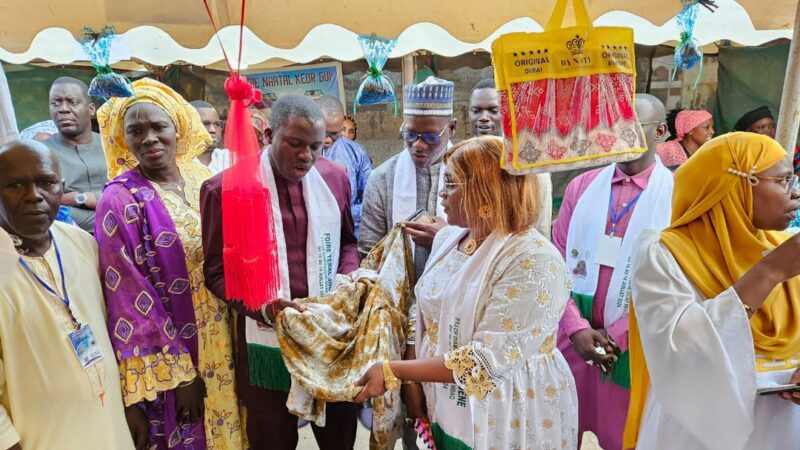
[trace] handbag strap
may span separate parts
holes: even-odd
[[[567,5],[571,1],[569,0],[557,0],[556,4],[551,15],[546,28],[546,31],[556,30],[561,28]],[[592,23],[585,5],[584,0],[571,0],[576,18],[576,26],[583,27],[591,27]]]

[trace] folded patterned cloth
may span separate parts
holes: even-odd
[[[275,328],[283,358],[292,380],[287,407],[293,414],[324,427],[326,401],[352,401],[361,388],[354,386],[370,366],[380,361],[401,359],[405,350],[406,336],[413,332],[409,324],[408,313],[412,298],[413,260],[408,239],[399,227],[395,227],[370,253],[351,277],[338,275],[333,289],[329,295],[294,300],[307,306],[305,313],[288,308],[276,319]],[[383,397],[372,399],[373,415],[370,449],[384,449],[401,435],[400,393],[387,392]]]

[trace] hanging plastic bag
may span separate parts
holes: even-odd
[[[674,67],[672,75],[672,79],[674,80],[678,70],[688,70],[692,69],[699,64],[700,67],[694,85],[695,89],[702,75],[703,61],[703,52],[700,47],[698,41],[694,38],[693,33],[700,6],[696,1],[690,0],[685,2],[685,6],[676,17],[677,24],[682,31],[681,32],[679,43],[675,48],[674,57]]]
[[[90,96],[106,99],[114,97],[130,97],[134,95],[130,81],[125,77],[115,73],[109,65],[111,47],[117,35],[112,26],[106,26],[99,33],[90,28],[84,28],[83,35],[80,43],[98,74],[91,81],[88,92]]]
[[[569,0],[559,0],[544,33],[513,33],[502,36],[492,43],[492,56],[496,82],[501,100],[501,112],[507,152],[500,165],[513,175],[563,171],[637,159],[646,151],[643,133],[634,109],[635,75],[633,31],[629,28],[613,27],[593,27],[582,0],[573,0],[577,26],[561,29],[561,23]]]
[[[394,104],[394,113],[397,114],[397,102],[393,84],[389,78],[383,74],[382,70],[388,59],[390,53],[396,44],[397,40],[382,39],[375,36],[359,36],[358,40],[369,66],[369,70],[365,76],[355,96],[353,108],[354,115],[358,106],[385,104]]]

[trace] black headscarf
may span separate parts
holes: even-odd
[[[767,106],[761,106],[744,114],[736,123],[734,127],[734,131],[746,131],[754,123],[762,119],[767,118],[774,118],[771,113],[771,112]]]

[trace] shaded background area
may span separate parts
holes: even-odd
[[[677,73],[673,79],[673,47],[636,45],[637,92],[648,92],[660,98],[669,109],[677,107],[708,110],[714,113],[717,133],[727,132],[744,112],[763,104],[769,105],[777,116],[789,47],[788,41],[784,40],[762,46],[743,48],[720,44],[718,54],[706,54],[703,69]],[[414,58],[414,76],[418,81],[432,74],[452,81],[456,84],[454,110],[458,125],[454,143],[471,137],[468,122],[468,103],[472,87],[481,79],[492,77],[491,56],[485,52],[475,52],[455,57],[443,57],[420,51]],[[49,118],[47,97],[50,84],[59,76],[72,76],[89,82],[94,75],[92,67],[17,65],[5,64],[5,68],[20,129]],[[404,148],[399,136],[399,130],[402,123],[402,89],[403,59],[395,58],[387,62],[384,72],[393,82],[398,96],[398,113],[395,117],[393,105],[382,105],[359,108],[354,116],[358,126],[358,140],[369,152],[376,166]],[[122,72],[132,80],[148,75],[163,81],[177,90],[188,100],[203,99],[217,106],[222,116],[226,116],[228,101],[222,86],[228,73],[191,65],[172,65],[164,67],[146,66],[148,72]],[[341,63],[345,92],[347,113],[352,115],[354,96],[367,68],[365,60]],[[554,206],[558,207],[567,183],[581,171],[553,174]],[[104,99],[94,99],[99,106]]]

